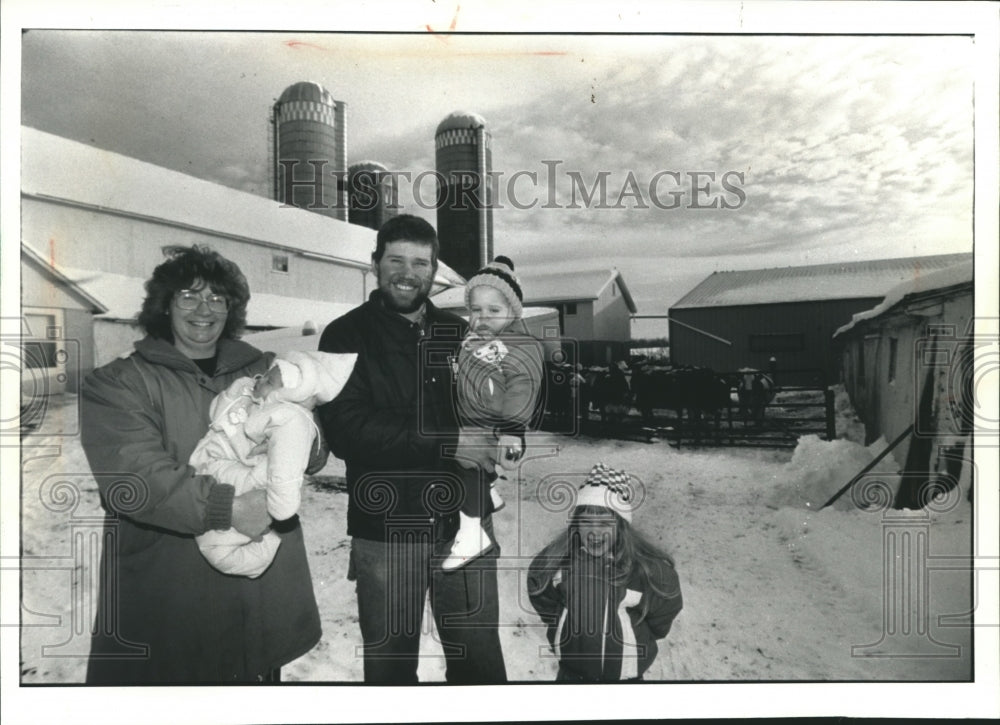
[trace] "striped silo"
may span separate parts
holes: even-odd
[[[397,215],[399,208],[396,180],[383,164],[372,161],[362,161],[351,165],[348,169],[349,222],[377,230],[389,219]]]
[[[274,105],[272,119],[273,128],[274,198],[279,201],[326,215],[343,221],[347,220],[345,103],[334,99],[330,93],[318,83],[305,81],[288,86]],[[288,169],[293,170],[292,199],[285,199],[287,186],[286,174]],[[321,180],[321,188],[308,183]]]
[[[437,197],[437,229],[441,247],[441,258],[462,276],[468,278],[493,257],[492,207],[493,203],[489,174],[492,168],[491,136],[482,117],[475,113],[453,112],[438,125],[435,136],[436,169],[439,175],[439,182],[444,184]]]

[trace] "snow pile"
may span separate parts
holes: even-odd
[[[864,443],[866,432],[865,426],[858,416],[843,383],[839,383],[830,387],[834,394],[834,412],[837,437],[860,444]]]
[[[880,525],[883,512],[864,512],[851,505],[848,493],[834,505],[821,511],[807,511],[785,508],[775,512],[771,519],[790,557],[812,583],[827,582],[838,599],[851,600],[858,611],[857,616],[863,613],[873,624],[882,610],[882,529]]]
[[[785,479],[776,485],[768,503],[775,507],[790,507],[817,510],[870,463],[887,445],[882,437],[867,448],[860,444],[849,440],[841,439],[826,442],[815,435],[801,437],[785,472]],[[891,474],[882,478],[890,487],[895,495],[897,464],[891,456],[887,456],[874,467],[870,474]],[[851,497],[851,491],[846,491],[832,506],[840,510],[857,508]]]
[[[935,570],[932,585],[921,593],[930,598],[921,604],[934,613],[923,624],[945,627],[936,634],[944,642],[967,642],[968,631],[955,630],[956,624],[970,608],[969,571],[958,566],[936,569],[935,558],[941,556],[947,561],[970,555],[970,527],[972,520],[972,504],[964,496],[952,495],[937,511],[875,508],[867,510],[852,506],[848,493],[840,500],[848,503],[818,511],[804,511],[787,508],[774,512],[771,519],[790,556],[803,572],[815,582],[828,584],[843,614],[876,625],[880,614],[895,601],[885,587],[895,566],[902,566],[900,556],[917,556],[911,550],[887,559],[890,549],[885,537],[908,525],[911,535],[925,528],[928,545],[927,567]],[[931,660],[919,664],[928,667],[923,676],[933,679],[955,676],[934,669]],[[950,625],[936,619],[939,615],[956,620]],[[853,644],[863,644],[865,637],[859,635]]]

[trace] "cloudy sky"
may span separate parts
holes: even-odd
[[[344,33],[33,30],[22,36],[21,123],[260,195],[269,195],[268,132],[270,107],[286,86],[301,80],[317,81],[347,105],[348,163],[368,158],[414,175],[434,168],[433,132],[443,117],[458,109],[481,113],[493,135],[493,169],[500,174],[500,209],[494,215],[495,250],[512,256],[521,269],[618,267],[643,314],[660,314],[712,271],[972,251],[974,46],[969,36],[624,34],[473,35]],[[635,322],[633,336],[663,334],[665,321]],[[434,220],[434,212],[415,203],[402,182],[405,210]],[[602,178],[606,190],[585,203],[574,178],[590,193]],[[420,188],[429,207],[434,185],[429,178]]]

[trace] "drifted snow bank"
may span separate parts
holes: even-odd
[[[814,434],[801,437],[791,459],[768,501],[775,509],[787,506],[817,510],[875,459],[886,448],[887,442],[882,438],[867,447],[845,439],[825,441]],[[869,476],[876,476],[890,487],[893,495],[898,484],[898,465],[891,454],[880,460],[863,480],[870,480]],[[852,492],[848,490],[830,506],[840,510],[857,509],[856,505],[852,499]]]
[[[812,435],[801,439],[766,503],[774,510],[770,518],[794,563],[811,576],[828,582],[858,618],[872,624],[899,592],[885,592],[886,583],[902,575],[898,533],[905,529],[912,535],[926,535],[927,555],[921,575],[931,571],[934,575],[923,606],[932,627],[943,617],[953,617],[969,611],[968,572],[935,570],[937,560],[970,557],[970,528],[974,511],[965,490],[955,489],[924,510],[895,510],[891,508],[898,484],[898,463],[888,454],[859,482],[824,510],[820,508],[883,450],[887,442],[881,438],[869,447],[847,440],[824,441]],[[943,641],[967,643],[966,632],[944,629]],[[907,644],[921,645],[915,640]]]
[[[862,444],[865,439],[865,426],[856,413],[843,383],[839,383],[831,387],[834,393],[834,408],[837,437]]]

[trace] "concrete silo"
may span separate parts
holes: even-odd
[[[285,203],[320,213],[343,221],[347,220],[345,103],[334,99],[328,90],[317,83],[305,81],[294,84],[285,89],[273,107],[272,113],[274,176],[274,198]],[[292,198],[285,199],[290,189]]]
[[[399,213],[398,191],[395,178],[384,165],[373,161],[363,161],[352,164],[348,169],[349,222],[377,230],[385,222]]]
[[[489,177],[492,167],[491,136],[482,117],[477,114],[465,112],[453,112],[438,125],[435,135],[436,169],[445,187],[438,192],[437,229],[441,245],[441,259],[467,279],[493,257],[493,242],[492,217],[493,195]]]

